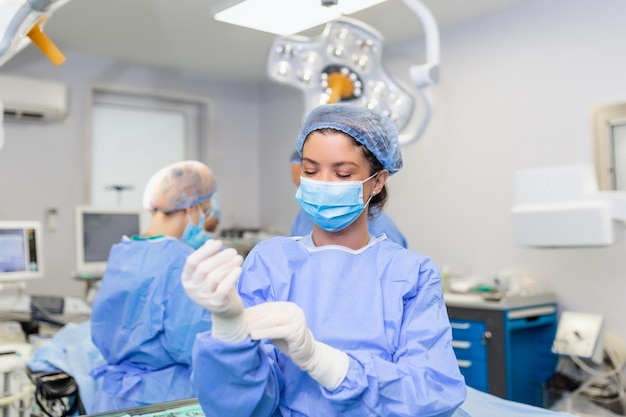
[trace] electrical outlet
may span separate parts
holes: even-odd
[[[601,315],[570,312],[565,311],[561,313],[555,338],[552,347],[552,352],[561,355],[575,356],[584,359],[590,359],[598,363],[602,362],[603,350],[602,338],[603,336],[603,318]]]

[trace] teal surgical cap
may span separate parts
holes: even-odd
[[[301,156],[305,140],[311,132],[325,128],[329,128],[343,132],[350,136],[363,145],[376,157],[383,167],[392,175],[401,169],[403,165],[398,139],[398,132],[395,123],[388,117],[365,107],[348,104],[325,104],[317,107],[310,112],[303,122],[301,129],[296,138],[296,150]]]
[[[197,205],[211,198],[217,187],[216,181],[210,169],[204,164],[198,161],[189,160],[175,163],[164,167],[151,177],[145,189],[143,201],[144,208],[149,211],[159,211],[168,213],[187,208]]]

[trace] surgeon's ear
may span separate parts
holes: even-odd
[[[374,187],[373,186],[373,191],[377,194],[381,191],[389,175],[389,171],[387,170],[381,170],[375,178]]]

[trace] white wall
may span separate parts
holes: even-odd
[[[593,2],[582,0],[537,0],[443,33],[441,83],[436,90],[437,108],[433,122],[422,142],[405,150],[406,167],[393,185],[396,192],[390,211],[406,232],[411,246],[432,256],[440,266],[451,265],[461,272],[493,276],[506,267],[519,267],[536,276],[540,286],[556,292],[563,309],[605,314],[608,327],[626,341],[626,324],[623,320],[623,300],[626,293],[626,242],[609,248],[540,250],[519,248],[514,242],[509,211],[514,202],[513,178],[516,170],[532,167],[593,162],[590,110],[594,106],[626,100],[626,86],[623,81],[626,59],[620,52],[626,29],[621,19],[626,13],[626,3],[616,0]]]
[[[83,285],[71,277],[75,262],[74,247],[74,205],[87,203],[85,150],[89,129],[87,125],[87,104],[90,83],[95,83],[153,91],[207,97],[212,103],[209,137],[204,140],[211,141],[212,155],[206,157],[218,180],[223,207],[222,227],[241,226],[258,228],[261,213],[254,209],[260,195],[258,179],[258,89],[256,85],[208,79],[197,75],[130,65],[101,58],[75,54],[65,51],[68,60],[60,67],[55,67],[33,47],[29,47],[1,68],[1,73],[60,80],[68,84],[70,91],[69,118],[65,122],[45,125],[5,123],[5,144],[0,153],[0,189],[2,193],[0,208],[0,219],[10,220],[23,219],[44,221],[47,207],[58,208],[58,230],[44,233],[44,256],[46,278],[30,284],[28,290],[33,294],[81,295],[84,290]],[[146,158],[151,154],[146,148]]]
[[[264,86],[261,90],[260,122],[262,126],[260,133],[262,139],[260,149],[260,155],[261,199],[260,204],[263,222],[265,226],[288,233],[291,228],[291,222],[299,209],[294,199],[296,188],[291,179],[289,159],[295,148],[295,140],[304,112],[304,104],[298,91],[292,88],[272,83]]]
[[[562,309],[604,314],[608,327],[626,343],[626,322],[623,318],[626,289],[626,242],[611,247],[587,249],[526,249],[515,245],[509,211],[514,203],[513,179],[517,169],[565,164],[591,163],[593,159],[590,118],[590,107],[626,100],[626,57],[623,52],[623,41],[626,37],[626,3],[622,0],[536,0],[467,24],[441,31],[441,81],[434,89],[435,106],[434,117],[425,134],[418,142],[403,149],[405,168],[389,180],[390,198],[387,210],[405,233],[411,248],[431,256],[441,267],[449,265],[462,274],[478,274],[491,278],[506,268],[515,267],[536,276],[538,286],[556,292]],[[262,137],[263,148],[278,144],[277,126],[284,126],[282,138],[295,136],[293,120],[300,120],[300,108],[279,106],[286,98],[277,98],[273,116],[266,115],[260,122],[273,134]],[[386,63],[391,73],[408,82],[407,65],[423,62],[423,39],[386,49]],[[294,214],[293,187],[263,203],[264,220],[268,219],[274,202],[279,202]],[[273,183],[288,184],[273,167],[262,182],[263,195],[275,193]],[[287,177],[288,150],[276,151],[275,163]],[[275,99],[263,90],[264,109],[268,109],[266,99]],[[283,220],[282,227],[287,227],[293,216]]]

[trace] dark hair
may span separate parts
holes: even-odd
[[[387,200],[388,196],[388,191],[386,185],[384,184],[380,192],[373,196],[368,206],[368,217],[372,218],[374,215],[372,212],[372,208],[377,208],[376,213],[381,212]],[[370,164],[370,169],[369,174],[372,175],[384,169],[382,165],[375,156],[371,153],[367,147],[355,140],[354,139],[355,144],[360,147],[362,151],[364,156]]]

